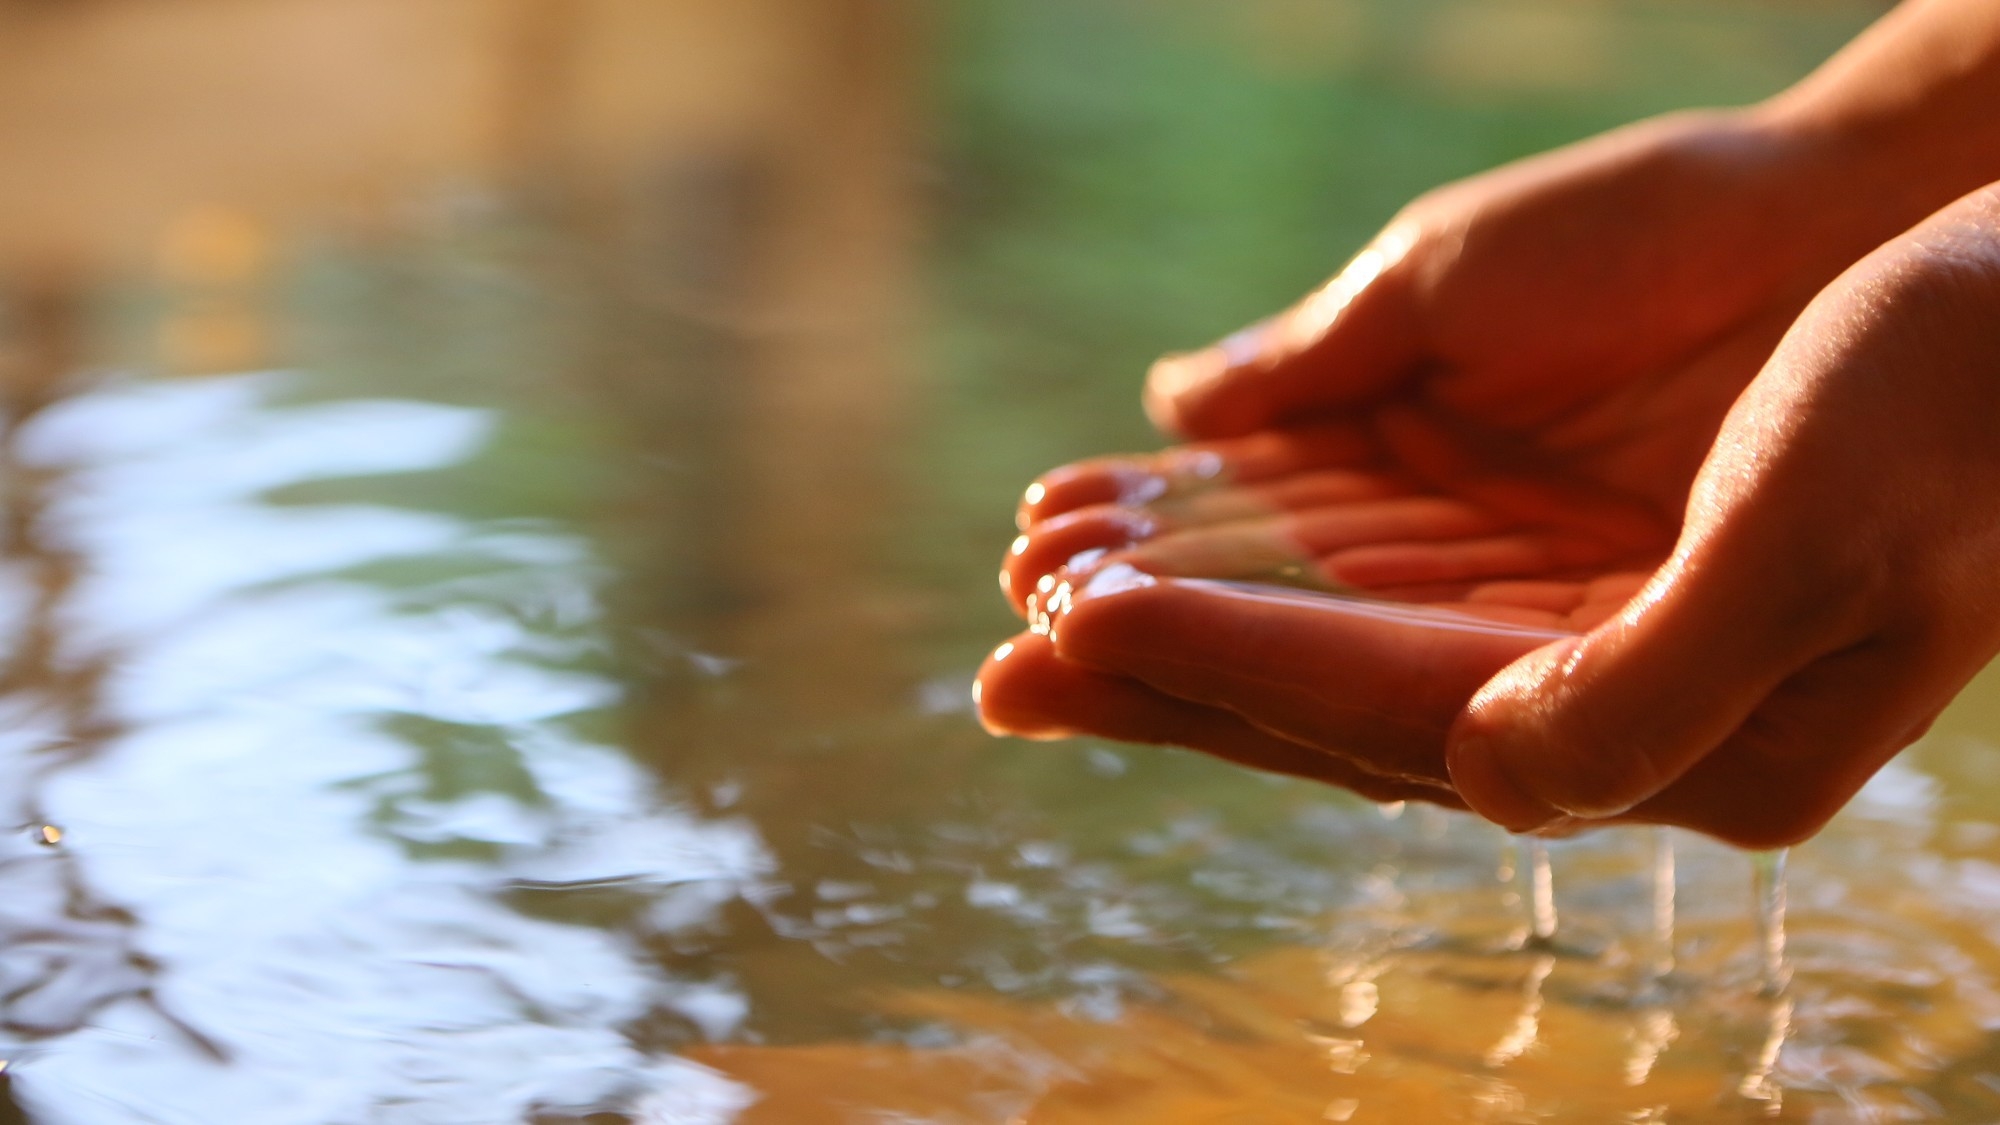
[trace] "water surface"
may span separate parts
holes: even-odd
[[[1553,846],[1558,941],[1522,942],[1532,918],[1498,830],[1415,806],[1393,810],[1168,751],[990,741],[966,707],[972,670],[1012,623],[991,582],[1017,487],[1048,462],[1147,440],[1131,396],[1147,354],[1225,331],[1301,289],[1426,184],[1668,104],[1754,95],[1801,71],[1867,13],[1749,5],[1257,4],[963,3],[926,18],[859,0],[810,17],[779,4],[581,5],[561,19],[491,6],[274,3],[257,15],[217,0],[176,15],[138,4],[0,9],[73,84],[0,78],[0,129],[27,168],[65,168],[87,185],[0,223],[7,347],[0,389],[0,616],[8,642],[0,669],[0,1119],[57,1122],[1248,1123],[1310,1121],[1968,1121],[2000,1116],[2000,681],[1987,676],[1790,867],[1790,987],[1764,993],[1748,858],[1679,836],[1673,972],[1662,975],[1650,833],[1610,833]],[[213,45],[205,86],[187,81],[168,43]],[[1475,47],[1510,36],[1543,51],[1510,68]],[[344,74],[381,100],[324,94]]]

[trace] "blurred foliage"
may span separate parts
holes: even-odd
[[[911,537],[929,579],[972,588],[962,569],[969,549],[998,552],[1015,492],[1044,467],[1091,453],[1158,444],[1136,407],[1140,374],[1160,351],[1197,346],[1281,307],[1333,271],[1407,200],[1429,187],[1659,111],[1761,98],[1802,75],[1882,10],[1879,4],[1497,2],[1493,0],[973,0],[946,6],[934,75],[940,188],[931,258],[930,431],[914,450],[934,491],[919,517],[932,534]]]

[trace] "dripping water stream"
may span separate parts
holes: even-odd
[[[1789,848],[1755,853],[1751,856],[1757,939],[1759,983],[1762,994],[1775,997],[1784,992],[1790,980],[1791,971],[1786,954],[1786,870]]]
[[[1553,876],[1547,842],[1537,837],[1529,837],[1526,841],[1521,872],[1525,881],[1523,899],[1528,919],[1528,945],[1537,948],[1546,948],[1556,940],[1558,920],[1554,899]]]

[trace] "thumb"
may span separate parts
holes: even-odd
[[[1821,654],[1841,647],[1841,617],[1803,595],[1804,583],[1765,583],[1757,577],[1765,568],[1693,561],[1678,553],[1621,613],[1587,634],[1550,643],[1518,659],[1487,683],[1458,718],[1447,739],[1447,767],[1455,787],[1474,810],[1512,830],[1525,832],[1569,816],[1598,820],[1623,813],[1672,784],[1731,736],[1782,682]]]
[[[1231,437],[1376,394],[1402,376],[1416,360],[1421,336],[1411,275],[1415,266],[1415,233],[1409,226],[1395,225],[1384,231],[1334,278],[1282,313],[1199,351],[1165,357],[1154,364],[1146,380],[1145,405],[1150,418],[1163,430],[1192,440]]]

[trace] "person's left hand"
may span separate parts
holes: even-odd
[[[1509,828],[1548,830],[1625,820],[1683,825],[1744,846],[1788,845],[1815,833],[1890,756],[1914,739],[2000,645],[2000,318],[2000,187],[1974,194],[1861,261],[1819,295],[1721,421],[1682,512],[1665,513],[1406,398],[1379,403],[1305,435],[1281,430],[1150,458],[1089,463],[1045,478],[1004,580],[1040,627],[1016,637],[982,669],[982,716],[994,728],[1038,737],[1077,732],[1190,746],[1251,764],[1335,782],[1376,798],[1461,802]],[[1358,588],[1402,605],[1294,599],[1215,582],[1217,575]]]
[[[1006,561],[1002,580],[1032,625],[995,653],[980,676],[982,717],[994,731],[1044,739],[1080,734],[1189,746],[1247,765],[1333,783],[1379,800],[1419,799],[1461,808],[1444,766],[1445,733],[1473,693],[1506,664],[1556,637],[1585,630],[1625,603],[1667,551],[1673,528],[1652,507],[1593,484],[1504,462],[1415,407],[1398,407],[1356,422],[1315,425],[1185,446],[1156,455],[1094,459],[1044,475],[1021,513],[1025,531]]]

